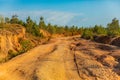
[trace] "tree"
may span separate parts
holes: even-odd
[[[120,29],[119,24],[119,20],[118,20],[115,18],[114,18],[111,23],[110,22],[107,26],[108,34],[110,36],[114,36],[112,37],[119,35],[120,35]]]
[[[101,25],[99,26],[100,25],[95,25],[95,27],[93,29],[93,33],[97,35],[106,35],[107,33],[106,29],[102,26]]]
[[[72,25],[74,26],[70,27],[70,31],[72,36],[77,34],[78,30],[77,26]]]
[[[46,25],[44,21],[44,18],[42,16],[40,17],[39,28],[43,29],[46,29]]]
[[[4,25],[4,18],[1,14],[0,16],[0,27],[3,27]]]
[[[38,25],[37,25],[35,21],[34,23],[30,17],[29,15],[28,18],[26,20],[26,30],[29,34],[30,33],[35,36],[39,37],[43,37],[43,36],[40,32]]]
[[[52,25],[49,23],[48,24],[47,29],[49,33],[54,34],[56,33],[56,28]]]
[[[10,19],[7,17],[5,17],[5,23],[10,23]]]
[[[0,22],[1,24],[4,23],[4,18],[1,14],[0,16]]]
[[[14,24],[15,22],[16,24],[20,21],[19,20],[17,15],[13,15],[10,21],[10,23]]]
[[[32,27],[32,33],[34,36],[43,37],[42,33],[40,33],[40,30],[37,24],[36,23],[35,21]]]
[[[81,34],[84,32],[84,27],[81,27],[78,29],[78,33]]]
[[[18,24],[25,26],[25,21],[24,23],[21,19],[20,21],[19,19]]]
[[[31,18],[30,17],[29,15],[28,18],[26,20],[26,30],[28,33],[32,33],[32,28],[34,23],[33,22]]]
[[[67,25],[65,27],[65,31],[68,31],[69,29]]]
[[[86,29],[85,28],[81,37],[85,39],[93,39],[93,31],[91,29],[87,28]]]

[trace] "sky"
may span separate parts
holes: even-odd
[[[1,15],[5,17],[10,17],[15,14],[17,14],[18,15],[20,19],[24,20],[28,17],[26,16],[31,16],[31,18],[37,22],[39,22],[40,15],[41,16],[43,16],[46,23],[50,23],[60,25],[66,25],[73,26],[71,25],[82,26],[87,26],[85,27],[93,26],[97,24],[99,25],[103,25],[105,26],[112,21],[113,18],[116,18],[120,20],[120,0],[0,0],[0,15]]]

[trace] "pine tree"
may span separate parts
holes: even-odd
[[[46,25],[44,21],[44,19],[41,15],[39,25],[40,29],[46,29]]]
[[[18,16],[17,15],[13,15],[10,21],[10,23],[15,24],[16,22],[16,25],[19,21]]]
[[[118,21],[115,17],[110,24],[109,22],[108,26],[107,24],[108,35],[113,37],[119,35],[120,35],[120,30],[119,23],[119,19]]]
[[[10,19],[7,17],[5,17],[5,23],[10,23]]]

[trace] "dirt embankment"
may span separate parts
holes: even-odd
[[[21,26],[17,25],[11,25],[13,24],[9,25],[8,26],[10,27],[6,27],[0,28],[0,59],[5,58],[7,55],[9,50],[17,51],[21,49],[21,45],[19,44],[19,40],[20,38],[24,38],[25,36],[25,28]]]
[[[4,27],[0,27],[0,63],[3,62],[5,62],[12,58],[13,58],[13,57],[25,52],[30,49],[40,44],[42,44],[48,41],[49,39],[50,34],[46,31],[41,31],[42,35],[43,33],[44,38],[42,38],[34,36],[31,34],[27,32],[26,31],[25,27],[18,24],[4,24]]]
[[[120,47],[120,37],[115,37],[113,38],[109,36],[94,36],[94,41],[99,43],[108,44]]]
[[[39,46],[33,49],[32,49],[24,54],[20,55],[5,63],[0,65],[0,80],[118,80],[120,79],[119,72],[120,74],[119,68],[119,64],[120,52],[119,47],[117,47],[109,45],[97,43],[82,39],[78,38],[69,37],[66,37],[62,38],[52,39],[50,43],[42,45]]]

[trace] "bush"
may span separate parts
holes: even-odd
[[[85,29],[83,32],[81,37],[85,39],[93,39],[93,31],[89,29]]]
[[[108,30],[107,35],[111,37],[115,37],[120,36],[120,32],[118,31],[109,31]]]
[[[8,53],[8,57],[7,58],[8,60],[18,55],[18,53],[12,50],[9,50]]]
[[[101,26],[95,25],[95,27],[93,27],[93,30],[94,34],[99,35],[107,35],[107,31],[104,27],[100,25]]]
[[[21,40],[20,43],[22,47],[22,48],[19,52],[19,53],[23,53],[27,51],[33,47],[31,42],[28,40]]]

